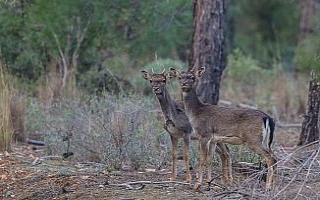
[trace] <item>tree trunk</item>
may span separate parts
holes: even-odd
[[[319,129],[318,125],[319,119],[320,95],[320,83],[315,76],[313,71],[312,71],[309,86],[308,102],[306,115],[305,113],[304,118],[302,125],[300,140],[298,145],[304,145],[318,140],[319,138]]]
[[[217,104],[219,99],[219,93],[221,76],[226,64],[225,32],[226,28],[225,24],[226,18],[225,0],[194,0],[194,28],[191,52],[189,60],[189,70],[194,67],[197,69],[200,67],[205,67],[206,71],[203,77],[199,81],[197,85],[197,93],[203,102],[213,104]]]
[[[299,10],[299,23],[298,42],[298,46],[302,44],[307,37],[311,35],[315,32],[316,23],[315,19],[316,19],[317,4],[318,4],[317,0],[302,0],[304,1],[300,1]],[[298,67],[295,63],[294,71],[294,75],[297,79]]]
[[[315,24],[316,4],[317,3],[316,0],[302,0],[304,1],[300,1],[300,5],[299,28],[298,42],[299,44],[304,41],[305,38],[311,34],[315,33],[314,32]]]

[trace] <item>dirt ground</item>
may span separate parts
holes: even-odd
[[[246,177],[238,170],[233,169],[236,182],[234,188],[225,188],[218,178],[211,184],[210,189],[203,187],[203,193],[195,192],[190,186],[183,182],[184,178],[183,170],[179,171],[179,176],[177,182],[172,182],[168,181],[170,176],[170,169],[158,171],[150,169],[139,172],[121,171],[116,171],[110,172],[105,170],[102,165],[95,163],[81,163],[62,160],[55,157],[43,157],[41,150],[34,150],[34,147],[26,145],[13,146],[13,152],[0,154],[0,199],[78,199],[118,199],[122,200],[155,199],[164,199],[166,200],[175,199],[272,199],[273,198],[262,190],[264,182],[255,179],[250,183],[244,181]],[[278,138],[278,144],[288,144],[289,138],[292,143],[291,145],[296,144],[297,136],[296,132],[284,131]],[[286,199],[292,197],[296,197],[299,190],[298,185],[292,184],[289,189],[283,188],[287,191],[284,196],[275,199]],[[320,188],[319,182],[315,181],[311,185],[311,192],[307,192],[308,196],[318,200],[319,193],[312,194],[313,190],[316,190]],[[253,189],[248,190],[254,183],[256,195],[252,193]],[[312,198],[303,198],[298,196],[298,199],[314,199]],[[215,175],[220,173],[218,168]],[[192,173],[195,181],[195,172]]]
[[[177,181],[173,182],[168,181],[170,176],[170,169],[158,171],[128,172],[121,171],[107,172],[100,168],[99,164],[89,163],[74,163],[69,161],[53,160],[38,161],[36,156],[29,146],[20,146],[14,148],[14,152],[0,155],[0,198],[5,199],[86,199],[120,199],[124,200],[153,199],[208,199],[218,191],[222,192],[223,189],[212,186],[209,192],[205,186],[203,193],[196,192],[187,184],[182,181],[185,179],[181,170]]]

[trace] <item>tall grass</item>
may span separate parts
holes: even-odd
[[[8,77],[5,70],[3,65],[0,62],[0,151],[9,151],[10,149],[10,145],[12,137],[12,131],[10,121],[10,98],[11,100],[10,87]]]

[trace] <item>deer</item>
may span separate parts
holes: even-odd
[[[171,180],[176,180],[177,174],[177,151],[178,141],[181,137],[184,141],[183,150],[183,158],[185,163],[186,173],[186,182],[191,183],[192,178],[191,176],[189,164],[189,148],[190,140],[197,140],[197,138],[192,135],[192,128],[187,116],[185,112],[184,105],[182,101],[177,101],[172,98],[169,93],[166,86],[167,82],[173,78],[169,73],[165,73],[165,69],[160,73],[153,73],[153,69],[151,74],[145,70],[142,70],[141,73],[142,77],[150,82],[154,94],[155,94],[162,111],[164,122],[164,129],[169,133],[171,141],[172,149],[172,167]],[[228,183],[232,179],[231,166],[231,160],[229,150],[226,145],[221,143],[217,143],[217,151],[222,161],[223,180]],[[211,171],[210,160],[208,160],[207,167],[207,182],[210,183],[211,181]],[[212,154],[213,147],[211,144],[208,153]]]
[[[185,107],[185,111],[193,130],[193,134],[198,137],[199,143],[200,158],[199,165],[199,175],[196,184],[194,185],[194,189],[200,191],[200,189],[203,178],[202,174],[209,154],[209,144],[219,142],[236,145],[244,144],[245,145],[254,152],[263,157],[266,162],[268,169],[265,188],[266,190],[270,190],[273,182],[273,178],[276,173],[276,158],[272,151],[271,146],[274,138],[275,120],[264,112],[257,109],[243,108],[233,108],[203,103],[198,97],[196,93],[196,83],[199,78],[201,78],[205,71],[204,66],[196,70],[194,66],[190,71],[181,71],[174,68],[170,68],[170,72],[171,76],[178,78],[180,87],[182,91],[183,100]]]

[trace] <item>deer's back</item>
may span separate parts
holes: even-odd
[[[222,138],[229,137],[237,137],[240,141],[230,142],[230,143],[238,144],[242,141],[258,140],[262,139],[258,137],[251,137],[252,134],[256,135],[262,133],[262,132],[266,118],[270,118],[269,116],[261,111],[252,109],[246,109],[232,108],[217,106],[207,105],[195,112],[194,118],[192,122],[197,130],[201,132],[201,134],[206,134],[208,135],[213,134],[217,137],[221,136]]]

